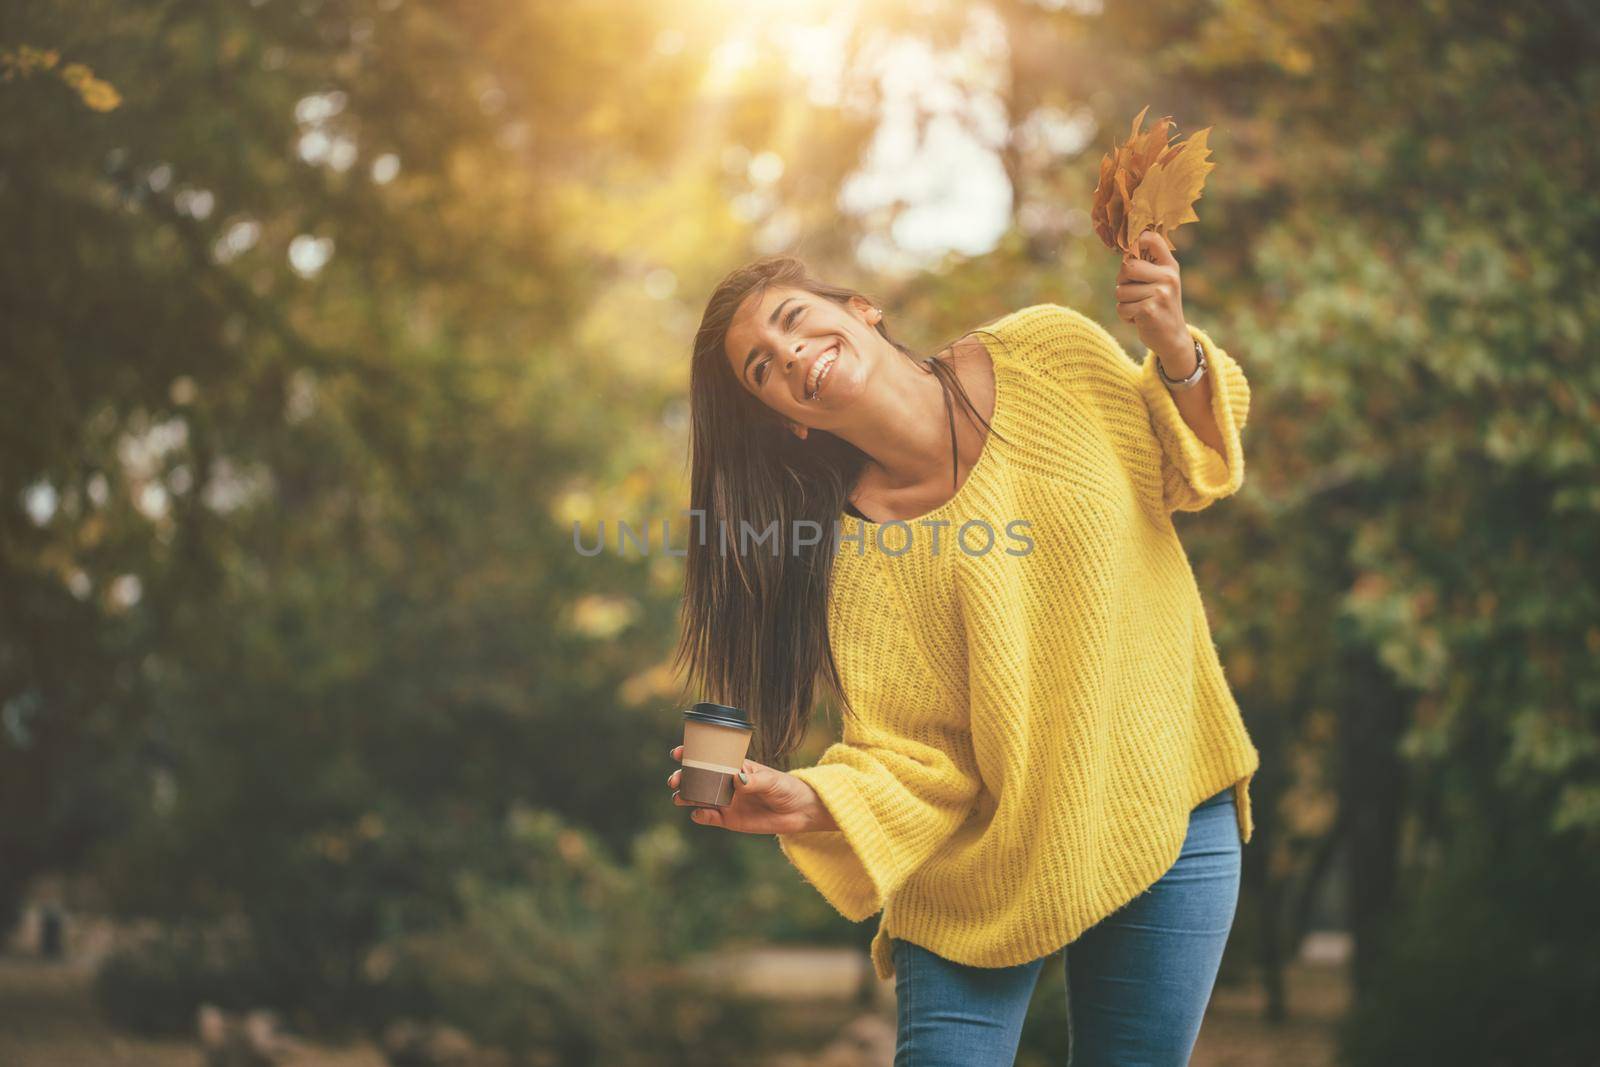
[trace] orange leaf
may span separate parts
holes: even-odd
[[[1209,149],[1205,140],[1212,126],[1198,132],[1186,141],[1167,143],[1174,125],[1170,116],[1165,116],[1141,133],[1148,105],[1135,117],[1128,140],[1103,157],[1090,211],[1093,230],[1107,246],[1126,253],[1135,249],[1140,235],[1147,229],[1156,229],[1172,246],[1169,233],[1184,223],[1198,221],[1192,205],[1200,196],[1206,176],[1216,165],[1206,159]]]

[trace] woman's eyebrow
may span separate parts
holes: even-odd
[[[784,306],[796,298],[784,298],[769,316],[769,325],[776,325]],[[744,365],[744,374],[748,374],[750,363],[759,355],[759,345],[755,345],[750,351]]]

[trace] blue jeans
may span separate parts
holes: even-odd
[[[1231,786],[1195,807],[1177,862],[1146,891],[1084,932],[1063,951],[1070,1027],[1068,1067],[1185,1067],[1196,1041],[1235,914],[1241,877],[1241,842]],[[914,943],[894,938],[898,1026],[894,1067],[1007,1067],[1014,1063],[1023,1024],[1042,966],[1050,956],[1012,967],[980,968],[949,961]]]

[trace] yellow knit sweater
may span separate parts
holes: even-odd
[[[792,772],[814,788],[840,829],[778,835],[782,852],[831,905],[853,922],[884,912],[870,951],[879,978],[893,977],[890,938],[909,940],[951,960],[987,968],[1020,964],[1053,953],[1151,885],[1176,862],[1194,805],[1233,785],[1242,841],[1254,831],[1247,786],[1260,760],[1224,677],[1192,570],[1174,529],[1172,511],[1201,509],[1241,486],[1249,388],[1239,365],[1194,326],[1209,362],[1215,419],[1226,447],[1220,456],[1186,425],[1148,350],[1140,368],[1096,322],[1066,307],[1043,305],[1019,310],[980,332],[996,369],[993,433],[954,498],[917,520],[876,524],[843,513],[829,613],[833,651],[855,714],[815,765]]]

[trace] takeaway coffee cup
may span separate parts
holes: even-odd
[[[708,702],[700,702],[685,712],[684,745],[678,795],[689,804],[722,807],[731,803],[734,793],[734,777],[740,772],[753,730],[745,712],[739,708]]]

